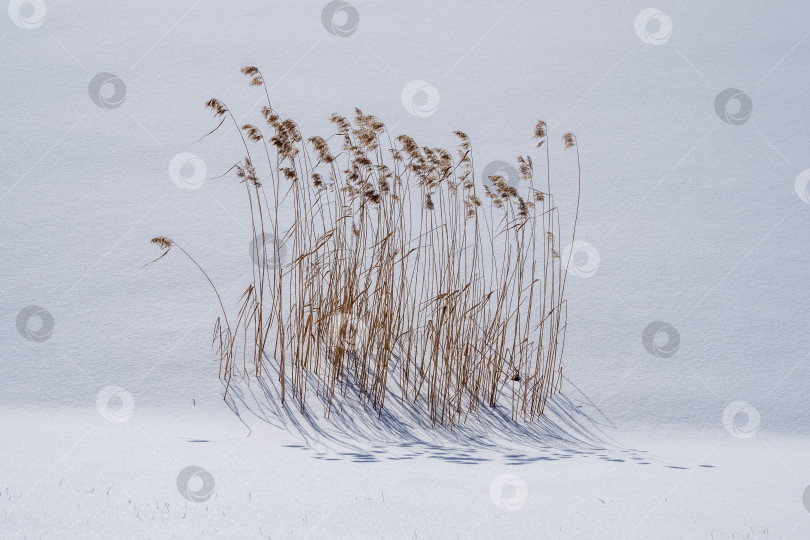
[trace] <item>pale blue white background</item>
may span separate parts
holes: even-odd
[[[70,521],[85,538],[87,518],[55,484],[68,475],[78,494],[125,484],[146,502],[180,500],[173,481],[184,465],[206,465],[216,478],[220,521],[174,522],[148,531],[139,519],[122,512],[116,520],[139,536],[173,536],[244,525],[242,491],[249,476],[266,498],[261,508],[280,505],[290,511],[267,518],[261,534],[323,537],[338,530],[370,536],[476,536],[476,531],[641,537],[754,535],[760,526],[777,538],[810,534],[810,515],[801,502],[810,477],[805,457],[810,433],[807,318],[810,206],[795,179],[810,166],[808,155],[810,9],[803,2],[660,2],[656,6],[673,25],[656,45],[642,39],[633,23],[646,4],[635,2],[353,2],[360,24],[347,38],[332,35],[321,22],[325,2],[148,2],[122,4],[92,1],[48,2],[41,26],[27,30],[0,16],[0,65],[4,74],[0,166],[0,204],[4,225],[0,253],[0,332],[2,365],[0,471],[12,498],[3,497],[0,531],[44,536]],[[329,114],[360,108],[429,146],[452,146],[456,128],[471,135],[477,167],[531,151],[531,129],[540,117],[552,128],[552,177],[564,218],[573,216],[574,179],[558,136],[574,131],[582,154],[583,193],[578,236],[598,253],[599,266],[589,278],[571,277],[565,373],[615,427],[610,436],[691,463],[712,461],[715,469],[667,470],[580,461],[508,469],[528,484],[526,506],[512,512],[493,504],[487,489],[504,467],[390,462],[379,465],[313,461],[300,451],[282,450],[283,433],[245,439],[226,450],[241,457],[234,471],[215,461],[223,449],[189,445],[187,437],[238,438],[245,430],[222,403],[216,358],[208,347],[217,305],[200,276],[180,257],[140,270],[156,254],[147,240],[162,233],[193,252],[225,293],[235,299],[250,273],[243,194],[233,179],[205,180],[197,190],[182,189],[169,178],[169,163],[180,152],[199,156],[214,177],[242,156],[233,129],[195,142],[215,125],[203,103],[217,96],[246,120],[256,121],[262,95],[237,70],[251,64],[263,69],[275,108],[297,121],[305,135],[330,133]],[[54,330],[45,342],[26,341],[17,330],[16,316],[27,305],[40,305],[54,316]],[[651,355],[642,344],[643,328],[657,319],[676,327],[681,344],[669,359]],[[738,88],[752,99],[752,115],[740,126],[723,122],[715,110],[715,97],[726,88]],[[133,397],[133,415],[125,422],[106,422],[95,408],[100,390],[117,385]],[[87,85],[101,71],[122,79],[127,91],[121,107],[105,110],[90,99]],[[749,405],[760,419],[751,438],[736,437],[723,423],[724,410],[737,401]],[[402,92],[414,80],[433,87],[439,105],[420,117],[403,107]],[[313,514],[332,505],[365,517],[350,523],[338,512],[329,528],[312,528]],[[396,511],[367,501],[386,487],[399,495]],[[87,496],[81,507],[102,514],[110,505]],[[371,522],[381,511],[395,517],[385,526]],[[631,532],[618,516],[641,524]],[[312,506],[307,522],[297,509]],[[470,533],[472,514],[481,523]]]

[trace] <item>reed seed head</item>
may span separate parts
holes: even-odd
[[[280,120],[279,116],[273,111],[271,107],[267,106],[262,106],[261,113],[265,120],[268,125],[275,127],[277,126]]]
[[[533,138],[538,139],[544,139],[547,135],[547,126],[545,121],[539,120],[535,126]]]
[[[317,136],[313,136],[308,139],[318,156],[320,161],[328,164],[334,162],[334,157],[332,156],[326,140],[321,137]]]
[[[215,117],[220,116],[224,116],[228,111],[227,107],[220,101],[217,99],[213,98],[206,102],[206,107],[211,109],[214,113]]]
[[[562,138],[564,142],[564,149],[568,149],[576,145],[575,136],[570,132],[563,135]]]
[[[259,69],[253,66],[247,66],[240,69],[244,75],[252,77],[252,78],[249,84],[251,86],[259,86],[265,83],[264,82]]]
[[[159,236],[152,239],[150,243],[157,245],[160,249],[167,249],[167,250],[171,248],[173,244],[173,240],[163,236]]]
[[[263,137],[260,130],[255,126],[250,124],[246,124],[242,126],[242,130],[244,130],[249,139],[253,142],[257,142],[261,141]]]
[[[545,288],[543,278],[551,271],[555,283],[563,282],[561,265],[548,263],[558,254],[557,221],[538,216],[534,206],[547,196],[528,184],[523,195],[501,175],[490,176],[482,192],[504,216],[479,222],[478,208],[484,206],[476,191],[471,142],[467,133],[456,131],[457,147],[450,150],[420,145],[408,135],[398,135],[393,144],[383,121],[358,109],[347,118],[337,114],[330,115],[338,135],[303,138],[294,120],[281,118],[269,104],[260,110],[268,128],[246,123],[238,129],[253,144],[268,140],[266,168],[276,204],[266,203],[265,193],[247,189],[255,238],[261,226],[262,243],[250,244],[266,254],[261,259],[282,257],[279,240],[264,242],[265,225],[279,228],[280,207],[289,207],[295,216],[282,238],[295,263],[277,267],[263,266],[241,298],[237,324],[230,324],[221,298],[224,323],[218,319],[214,333],[225,378],[244,367],[235,364],[237,354],[252,343],[257,377],[266,359],[281,357],[281,399],[284,404],[285,383],[293,386],[288,393],[303,406],[309,372],[321,376],[310,350],[326,360],[327,377],[319,381],[329,393],[350,381],[375,409],[381,409],[393,372],[402,369],[412,383],[402,387],[404,398],[417,398],[423,381],[430,388],[426,406],[434,423],[459,423],[483,401],[495,407],[503,381],[520,382],[522,397],[514,395],[513,419],[540,417],[546,398],[559,389],[553,377],[561,372],[555,347],[543,353],[551,370],[536,372],[531,356],[546,343],[556,343],[565,327],[562,287]],[[348,349],[330,337],[326,321],[334,312],[351,315],[342,341],[354,342],[361,334],[354,321],[367,328],[371,351]],[[486,273],[482,244],[502,235],[526,257],[496,257],[496,272]],[[541,327],[539,337],[529,332],[535,292],[556,323]],[[262,186],[249,155],[233,166],[238,178],[249,186]],[[517,156],[520,179],[529,183],[534,176],[531,156]],[[254,87],[266,84],[258,67],[247,66],[240,69]],[[533,134],[539,148],[548,138],[546,123],[538,120]],[[205,104],[217,116],[232,115],[223,103],[213,98]],[[150,240],[166,254],[175,243],[162,235]],[[528,299],[527,310],[501,309],[514,298],[518,306]],[[238,349],[234,330],[253,334]],[[576,145],[574,134],[562,136],[566,150]],[[555,214],[551,194],[543,216]],[[430,364],[411,361],[429,351]],[[433,213],[412,217],[412,210]],[[399,364],[395,370],[387,363],[393,358]]]
[[[351,126],[346,118],[336,113],[333,113],[330,118],[330,121],[334,123],[338,128],[340,133],[346,135],[351,131]]]

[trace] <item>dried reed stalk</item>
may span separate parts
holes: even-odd
[[[282,400],[291,399],[304,411],[308,381],[317,380],[316,392],[325,397],[327,417],[337,396],[344,395],[350,383],[356,387],[364,403],[380,412],[390,389],[398,388],[398,398],[423,405],[434,424],[453,425],[479,413],[481,405],[496,406],[502,397],[509,400],[514,420],[532,421],[542,415],[548,398],[560,389],[567,307],[564,297],[567,264],[560,260],[559,215],[551,194],[547,126],[538,121],[534,133],[538,148],[546,145],[546,186],[536,185],[531,156],[519,156],[520,189],[510,186],[502,176],[493,176],[481,197],[475,182],[471,140],[458,130],[457,159],[442,148],[421,147],[407,134],[392,138],[382,121],[357,109],[353,121],[335,114],[330,118],[338,133],[304,140],[295,122],[280,117],[272,107],[260,69],[248,66],[241,71],[250,78],[250,85],[264,87],[268,104],[262,108],[263,126],[239,125],[225,104],[213,98],[206,104],[221,121],[211,134],[230,119],[241,133],[246,156],[231,168],[246,189],[254,241],[254,276],[240,299],[235,326],[231,326],[221,299],[222,316],[215,323],[214,343],[220,356],[220,375],[229,385],[233,376],[261,376],[263,355],[278,363]],[[167,252],[177,244],[162,236],[152,241]],[[279,207],[292,208],[293,223],[282,224]],[[562,135],[565,149],[577,147],[573,134]],[[575,233],[581,183],[577,150],[578,194]],[[259,173],[253,153],[263,161]]]

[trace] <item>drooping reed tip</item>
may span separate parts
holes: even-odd
[[[251,124],[245,124],[241,128],[252,142],[259,142],[263,137],[260,130],[255,126]]]
[[[156,245],[162,249],[167,249],[171,248],[173,244],[173,240],[163,236],[159,236],[154,238],[149,242]]]
[[[534,138],[539,139],[544,139],[547,135],[547,126],[545,121],[539,120],[536,125],[534,131]],[[537,145],[542,144],[542,142]]]
[[[214,112],[215,116],[223,116],[228,110],[226,106],[220,101],[217,99],[213,98],[206,102],[205,106],[210,109]]]
[[[575,137],[571,132],[564,134],[562,137],[564,144],[564,149],[568,149],[574,146],[575,146],[576,142]]]
[[[240,69],[242,73],[247,76],[253,77],[248,85],[252,86],[261,86],[264,82],[259,69],[253,66],[247,66]]]

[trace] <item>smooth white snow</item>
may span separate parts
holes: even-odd
[[[3,80],[0,186],[3,238],[0,244],[0,374],[0,537],[63,538],[305,537],[318,538],[810,538],[810,406],[807,320],[810,207],[808,192],[810,8],[806,3],[639,2],[351,2],[360,20],[352,33],[353,11],[335,14],[345,38],[326,31],[321,17],[327,2],[69,2],[13,0],[0,22]],[[233,306],[250,278],[250,232],[243,192],[232,177],[213,179],[241,157],[240,140],[231,126],[197,144],[215,124],[203,103],[217,96],[247,121],[257,121],[263,93],[237,71],[250,63],[264,70],[274,107],[297,121],[306,136],[330,134],[329,114],[360,108],[427,146],[452,146],[456,128],[471,135],[476,169],[532,151],[531,130],[540,117],[551,127],[552,184],[565,219],[573,216],[575,169],[559,138],[566,130],[576,133],[582,157],[583,195],[569,298],[564,391],[547,420],[533,427],[489,429],[485,420],[453,433],[417,428],[404,434],[355,410],[357,427],[275,413],[255,381],[224,401],[210,338],[218,306],[203,277],[176,252],[142,270],[157,254],[148,239],[168,235],[194,254]],[[181,153],[208,174],[178,178]],[[644,328],[674,328],[644,345]],[[183,470],[192,487],[183,497],[177,484]]]

